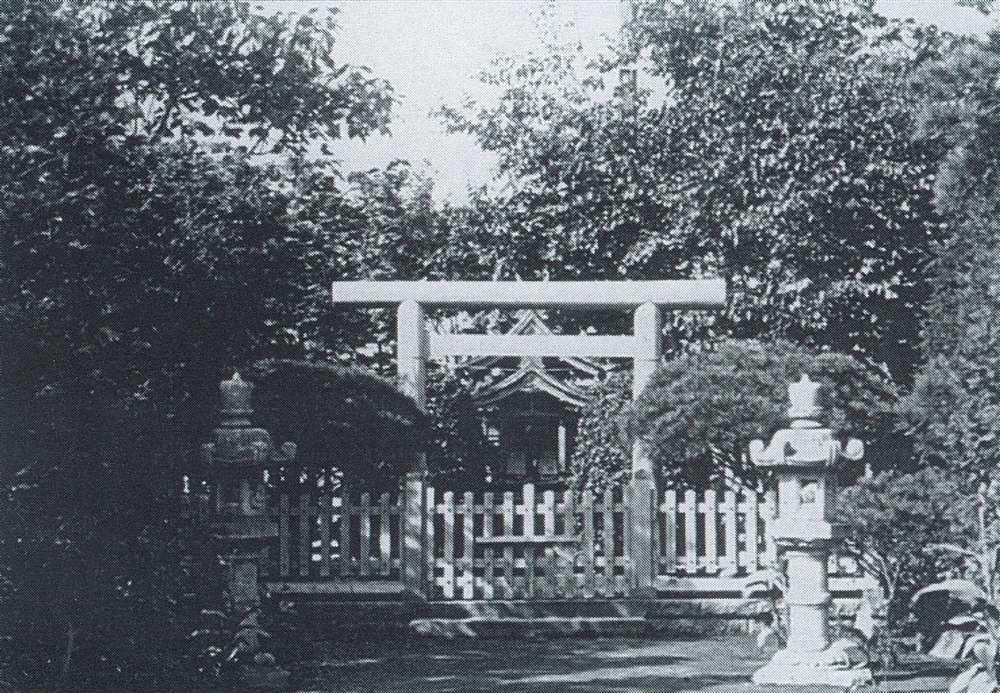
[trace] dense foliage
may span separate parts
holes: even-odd
[[[834,353],[817,353],[784,341],[766,342],[735,340],[721,342],[717,347],[670,360],[657,370],[633,407],[636,431],[646,442],[652,459],[666,479],[701,484],[727,470],[751,481],[756,477],[746,453],[751,439],[769,440],[774,432],[788,423],[788,386],[804,373],[823,384],[820,393],[823,416],[822,422],[844,438],[856,437],[866,441],[884,441],[893,439],[896,390],[884,372],[852,357]]]
[[[936,54],[936,34],[890,26],[864,3],[641,2],[632,49],[618,59],[596,62],[580,45],[551,39],[538,54],[500,59],[484,79],[499,94],[495,102],[470,102],[444,111],[451,127],[474,134],[483,148],[498,155],[503,185],[496,204],[507,233],[504,275],[525,278],[670,278],[716,274],[728,280],[731,304],[717,331],[743,337],[777,335],[846,352],[858,349],[906,382],[916,361],[917,312],[928,294],[920,266],[939,228],[930,198],[937,151],[932,141],[913,141],[912,99],[906,78]],[[639,72],[640,89],[633,93],[627,80],[615,89],[615,68]]]
[[[996,90],[1000,71],[1000,33],[993,33],[987,42],[956,41],[946,58],[924,72],[921,137],[943,141],[949,149],[937,177],[934,202],[947,222],[948,236],[934,248],[930,266],[932,293],[927,305],[922,334],[923,365],[906,407],[907,419],[922,457],[927,461],[968,470],[983,479],[994,478],[1000,459],[1000,391],[996,375],[1000,362],[1000,344],[996,317],[1000,309],[1000,277],[997,272],[997,258],[1000,251],[996,221],[1000,212],[1000,93]]]
[[[434,369],[428,375],[428,385],[427,404],[429,428],[427,463],[430,476],[438,484],[452,484],[459,488],[474,488],[484,485],[494,472],[495,448],[487,441],[478,409],[472,397],[473,384],[468,377],[460,372],[444,369]]]
[[[5,489],[0,535],[5,631],[13,636],[5,678],[32,689],[133,687],[161,689],[180,657],[177,643],[186,628],[177,597],[189,588],[181,563],[185,538],[176,528],[177,494],[188,451],[208,434],[218,381],[252,358],[300,355],[312,308],[326,284],[329,232],[344,223],[344,205],[329,182],[297,201],[298,182],[323,171],[297,158],[306,148],[340,136],[362,136],[386,124],[392,92],[361,69],[331,63],[332,24],[319,14],[297,17],[257,15],[242,1],[205,2],[16,0],[2,5],[0,76],[0,340],[0,481]],[[266,163],[253,153],[270,152]]]
[[[947,576],[961,561],[955,553],[935,550],[935,545],[955,544],[973,547],[979,540],[975,491],[963,476],[929,466],[910,475],[888,470],[860,480],[854,485],[842,489],[837,500],[837,519],[845,529],[847,546],[858,556],[867,574],[877,579],[890,603],[890,614],[894,623],[905,615],[910,598],[916,590]]]
[[[632,385],[631,374],[617,373],[593,388],[590,398],[580,415],[573,453],[570,463],[575,486],[601,490],[626,479],[631,467],[633,433],[631,423]]]
[[[631,44],[620,56],[594,61],[577,46],[550,41],[543,54],[499,60],[487,77],[499,100],[445,109],[446,119],[500,157],[501,193],[478,192],[466,208],[435,207],[431,182],[402,163],[342,180],[330,158],[310,159],[338,137],[362,137],[386,127],[393,92],[364,69],[332,63],[333,17],[258,14],[243,0],[9,0],[0,27],[0,415],[0,602],[14,646],[5,650],[1,683],[35,689],[164,688],[180,671],[188,593],[200,570],[182,562],[192,540],[176,523],[178,481],[213,423],[217,381],[255,362],[260,423],[299,445],[300,461],[385,485],[403,468],[398,451],[419,449],[414,405],[369,374],[301,359],[352,360],[391,372],[392,314],[381,310],[329,310],[325,291],[329,279],[591,279],[723,276],[731,289],[723,319],[675,317],[672,355],[633,409],[624,379],[602,385],[583,415],[573,466],[579,483],[602,487],[627,473],[631,435],[641,434],[667,479],[701,482],[727,468],[752,477],[745,445],[784,424],[788,384],[804,371],[823,381],[828,426],[866,441],[875,465],[899,466],[907,453],[894,434],[892,402],[914,367],[920,305],[925,307],[922,368],[904,412],[922,459],[991,476],[1000,460],[996,256],[1000,192],[999,41],[956,40],[926,29],[887,24],[864,2],[641,2]],[[895,593],[904,594],[932,569],[896,551],[967,531],[964,482],[928,469],[913,477],[885,473],[844,492],[843,502],[854,514],[852,539]],[[482,479],[489,475],[487,450],[464,380],[431,378],[429,464],[440,479]],[[612,84],[616,69],[640,73],[640,88]]]
[[[423,446],[426,435],[424,417],[410,398],[400,393],[391,382],[376,376],[367,370],[319,362],[279,359],[256,363],[254,378],[254,400],[255,422],[269,431],[276,442],[291,441],[297,444],[296,468],[313,472],[334,470],[344,483],[372,491],[395,487],[400,477],[410,468],[414,452]]]

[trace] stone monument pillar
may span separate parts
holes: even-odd
[[[229,614],[238,625],[234,634],[234,649],[238,660],[246,666],[273,667],[274,657],[263,651],[259,642],[262,632],[259,627],[260,583],[269,545],[277,538],[277,527],[267,514],[264,480],[265,465],[291,462],[295,455],[296,445],[285,442],[280,451],[276,450],[267,431],[251,425],[252,411],[250,401],[253,385],[243,380],[238,373],[220,385],[222,403],[220,424],[213,432],[213,441],[202,446],[202,457],[206,479],[210,485],[210,528],[215,549],[225,565]]]
[[[777,493],[777,516],[770,529],[780,555],[787,563],[788,590],[785,599],[788,606],[788,636],[786,649],[777,652],[771,662],[755,673],[752,680],[756,684],[821,684],[848,687],[872,680],[870,670],[839,646],[830,647],[829,620],[828,562],[832,545],[839,539],[839,529],[833,522],[836,499],[836,466],[841,459],[859,460],[863,454],[863,444],[853,439],[844,446],[816,421],[820,413],[817,403],[819,385],[804,374],[800,381],[789,386],[791,427],[777,432],[768,446],[758,440],[750,444],[751,458],[759,469],[773,470]]]

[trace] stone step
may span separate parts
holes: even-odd
[[[522,638],[585,635],[639,636],[653,632],[650,621],[642,617],[553,617],[525,618],[473,616],[464,618],[422,618],[411,620],[409,626],[411,632],[417,635],[449,638],[464,637],[515,637]]]

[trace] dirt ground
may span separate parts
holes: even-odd
[[[830,692],[836,689],[821,687],[756,687],[748,682],[751,674],[769,659],[772,652],[761,652],[748,635],[722,638],[682,639],[579,638],[533,639],[364,639],[315,643],[316,659],[304,662],[293,674],[297,692],[307,693],[470,693],[490,691],[510,693],[682,693],[770,693],[773,689],[785,693]],[[946,691],[956,668],[949,663],[904,659],[900,670],[876,676],[876,683],[863,689],[873,693]]]

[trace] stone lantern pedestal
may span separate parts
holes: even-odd
[[[866,658],[859,661],[852,650],[841,643],[830,644],[829,617],[828,563],[832,546],[840,537],[839,528],[832,522],[836,500],[836,466],[841,459],[859,460],[863,454],[863,444],[853,439],[844,446],[816,421],[820,411],[816,403],[819,385],[804,375],[800,381],[789,387],[791,427],[777,432],[768,446],[754,440],[750,447],[751,457],[758,468],[773,470],[777,490],[777,516],[771,530],[777,548],[787,567],[788,588],[785,597],[788,608],[788,635],[786,648],[776,653],[772,661],[756,672],[752,679],[755,684],[828,685],[847,688],[872,680]]]

